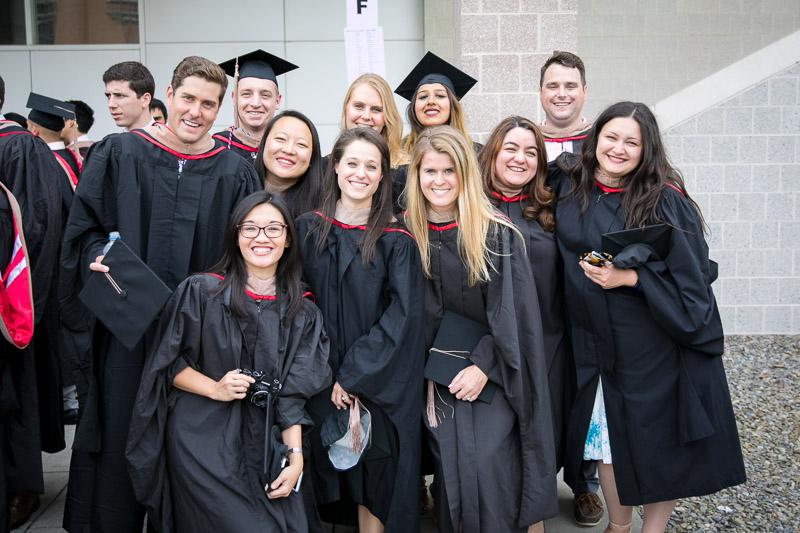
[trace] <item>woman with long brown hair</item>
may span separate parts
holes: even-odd
[[[565,455],[565,481],[574,483],[582,460],[597,460],[599,476],[610,517],[606,533],[629,533],[633,505],[644,505],[643,533],[663,532],[678,498],[708,494],[745,481],[744,467],[722,360],[724,337],[719,313],[711,285],[712,275],[701,212],[687,192],[680,174],[669,165],[655,117],[645,104],[621,101],[602,112],[584,141],[579,158],[562,155],[550,178],[557,197],[556,237],[564,262],[565,291],[577,380],[577,394],[568,419]],[[604,234],[659,225],[669,233],[667,246],[633,240],[612,258],[603,257],[596,266],[578,258],[582,254],[605,251]]]
[[[556,464],[560,468],[562,455],[563,401],[567,347],[561,274],[561,261],[555,239],[554,194],[546,182],[548,169],[545,142],[537,126],[530,120],[517,116],[510,116],[502,121],[492,132],[478,155],[485,193],[491,203],[514,223],[522,235],[534,278],[542,320],[553,423]]]
[[[390,149],[383,137],[371,128],[355,128],[343,132],[334,145],[326,179],[326,191],[320,209],[297,219],[304,275],[317,299],[331,343],[330,363],[335,384],[316,396],[308,405],[316,426],[311,434],[314,492],[321,518],[327,522],[357,525],[362,533],[419,531],[419,505],[418,490],[422,369],[423,359],[423,300],[422,271],[416,243],[391,215]],[[338,409],[354,410],[362,404],[371,414],[372,445],[353,467],[340,472],[321,442],[323,421]]]

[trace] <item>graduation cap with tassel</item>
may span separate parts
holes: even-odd
[[[256,78],[270,80],[278,87],[277,76],[295,70],[299,67],[279,57],[260,49],[244,54],[218,64],[226,73],[234,78],[233,92],[234,112],[234,129],[238,129],[240,121],[238,113],[238,84],[239,80],[251,77]]]
[[[75,105],[42,95],[31,92],[29,95],[26,107],[31,109],[28,119],[42,127],[50,130],[60,132],[65,126],[65,119],[69,119],[73,120],[72,134],[72,146],[76,148],[71,151],[75,154],[79,167],[82,163],[83,159],[77,147],[77,120],[75,112]]]

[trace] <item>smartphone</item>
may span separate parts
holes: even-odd
[[[292,490],[296,493],[299,493],[300,488],[304,473],[301,470],[301,472],[296,483],[296,484]],[[283,469],[290,464],[287,457],[283,457],[281,461],[281,469]]]

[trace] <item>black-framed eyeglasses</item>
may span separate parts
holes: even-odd
[[[283,235],[284,231],[288,224],[273,223],[267,226],[259,226],[248,224],[237,225],[241,236],[245,238],[256,238],[262,230],[267,238],[277,238]]]

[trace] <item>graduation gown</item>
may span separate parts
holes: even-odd
[[[65,148],[52,151],[62,169],[63,178],[60,178],[58,187],[61,193],[62,205],[62,231],[66,224],[67,219],[71,206],[72,199],[74,195],[74,190],[78,183],[80,172],[80,167],[76,155],[70,150]]]
[[[195,275],[180,284],[163,311],[155,341],[146,362],[132,418],[127,448],[129,470],[137,498],[146,506],[150,521],[160,533],[214,531],[308,532],[302,496],[293,492],[288,497],[269,501],[264,489],[268,482],[263,472],[265,425],[264,411],[246,399],[221,402],[172,387],[173,378],[188,366],[217,381],[236,368],[256,369],[280,378],[282,385],[274,404],[275,423],[282,430],[297,424],[308,427],[311,422],[303,407],[307,399],[330,384],[332,376],[327,362],[328,342],[324,334],[321,314],[311,300],[304,300],[301,310],[285,325],[286,353],[282,365],[278,358],[279,334],[279,308],[274,297],[260,297],[249,293],[245,300],[248,316],[239,318],[225,304],[223,294],[209,294],[222,280],[216,275]]]
[[[76,298],[90,274],[89,265],[101,252],[110,231],[119,231],[123,240],[170,288],[174,288],[191,273],[207,270],[219,256],[226,226],[232,211],[241,199],[260,188],[254,169],[246,161],[219,147],[198,155],[183,155],[170,149],[142,130],[110,135],[93,146],[82,172],[81,183],[76,192],[64,237],[60,291],[65,326],[79,329],[84,326],[86,310]],[[90,527],[104,531],[141,531],[143,508],[136,503],[125,464],[124,450],[131,413],[143,366],[146,346],[152,335],[152,327],[133,350],[126,349],[98,320],[94,327],[91,357],[76,362],[82,377],[78,382],[81,411],[74,441],[64,522],[65,529],[75,532]]]
[[[582,198],[565,197],[570,182],[560,168],[551,173],[552,186],[558,195],[556,229],[557,240],[564,262],[566,298],[577,377],[577,394],[569,418],[565,464],[565,481],[576,482],[598,383],[601,376],[616,485],[622,505],[637,505],[711,493],[745,481],[743,461],[722,359],[723,332],[717,305],[710,284],[708,249],[695,209],[676,188],[664,184],[657,206],[660,218],[673,227],[669,250],[663,261],[648,261],[637,269],[642,292],[626,286],[606,291],[586,277],[578,262],[578,254],[601,249],[601,234],[626,229],[619,191],[597,185],[590,198],[586,212],[581,215]]]
[[[7,498],[14,494],[44,492],[41,451],[54,453],[64,448],[60,379],[57,353],[48,342],[58,317],[55,281],[57,277],[61,208],[57,187],[52,185],[64,174],[45,142],[11,121],[0,121],[0,179],[19,202],[29,258],[34,306],[34,339],[22,350],[0,340],[0,453],[0,531],[6,531],[8,517]],[[13,226],[9,226],[12,241],[13,246]]]
[[[255,142],[255,146],[252,146],[255,140],[243,139],[233,134],[230,128],[216,133],[212,136],[215,141],[215,146],[219,147],[223,147],[244,158],[251,163],[255,161],[258,155],[258,142]]]
[[[310,228],[312,222],[323,215],[309,212],[298,219],[298,235],[302,247],[304,275],[322,312],[331,344],[330,364],[334,382],[338,381],[344,390],[359,397],[372,414],[372,447],[366,450],[356,467],[341,473],[334,470],[321,444],[318,429],[325,414],[336,409],[330,400],[330,388],[318,395],[308,406],[316,425],[311,437],[313,456],[314,486],[317,503],[324,504],[333,503],[334,509],[321,509],[323,519],[341,522],[354,517],[356,503],[364,505],[385,524],[387,532],[419,531],[419,499],[420,421],[424,340],[422,271],[417,244],[406,231],[397,227],[387,228],[377,243],[371,263],[365,268],[357,245],[366,227],[346,225],[334,219],[323,251],[318,257],[315,250],[317,233]]]
[[[561,259],[555,239],[555,233],[543,230],[537,220],[528,220],[523,217],[523,209],[530,205],[527,201],[527,195],[508,197],[493,192],[493,196],[498,200],[497,209],[511,220],[522,233],[535,284],[541,314],[544,349],[546,356],[548,381],[552,414],[557,470],[562,466],[564,389],[566,359],[568,355],[568,341],[566,332]]]
[[[557,514],[556,474],[550,404],[540,311],[528,258],[517,235],[507,228],[501,226],[495,242],[490,243],[494,263],[489,282],[469,286],[468,275],[457,249],[458,225],[454,223],[429,224],[432,278],[425,282],[425,326],[427,346],[431,347],[445,311],[450,310],[489,327],[490,333],[480,340],[470,358],[497,386],[491,403],[458,401],[446,386],[435,385],[434,404],[439,417],[437,428],[424,424],[435,461],[433,494],[437,501],[438,527],[441,532],[457,532],[461,521],[464,533],[525,532],[528,526]]]

